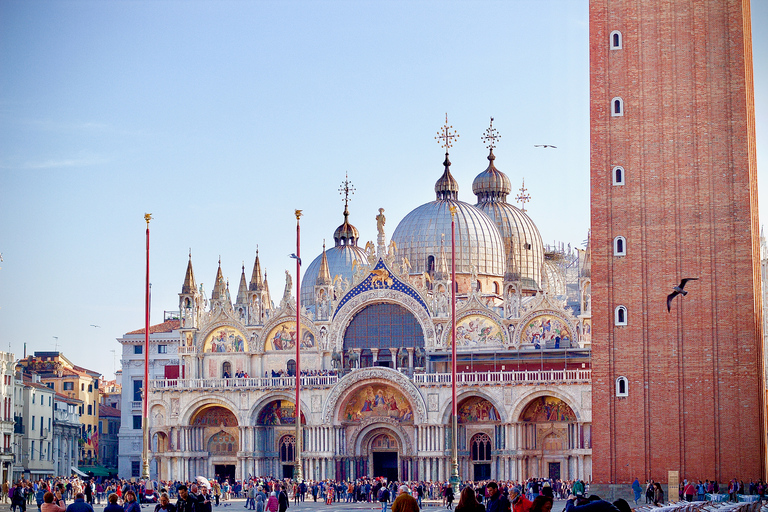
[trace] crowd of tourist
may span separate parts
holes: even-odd
[[[34,503],[40,512],[92,512],[92,505],[105,503],[105,512],[141,512],[140,503],[156,503],[154,512],[210,512],[222,503],[235,498],[245,499],[245,508],[259,512],[285,512],[291,501],[298,503],[310,500],[327,504],[367,502],[380,503],[382,511],[404,512],[419,511],[425,502],[461,512],[550,512],[554,499],[567,499],[565,512],[625,512],[630,512],[631,508],[627,502],[620,499],[611,504],[589,494],[588,484],[578,480],[529,479],[523,482],[511,481],[465,481],[460,484],[458,498],[449,482],[430,481],[389,482],[382,478],[361,478],[354,481],[327,480],[294,482],[288,479],[279,480],[271,477],[250,478],[244,481],[210,480],[200,477],[195,482],[165,481],[129,481],[122,479],[83,479],[73,477],[28,481],[22,480],[13,485],[6,481],[2,487],[2,501],[10,504],[13,511],[23,512]],[[753,494],[767,500],[768,486],[762,481],[745,483],[734,478],[726,487],[710,480],[696,482],[685,480],[680,485],[679,496],[681,500],[704,501],[707,494],[728,493],[735,502],[740,494]],[[645,485],[646,504],[664,505],[664,492],[660,483],[649,480]],[[632,483],[635,505],[642,498],[643,488],[637,479]]]

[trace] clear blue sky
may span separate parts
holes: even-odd
[[[304,209],[302,255],[309,264],[342,220],[343,205],[337,192],[346,172],[357,189],[349,209],[363,242],[374,239],[377,208],[386,208],[388,237],[408,211],[434,198],[433,185],[442,172],[443,151],[433,140],[446,114],[461,136],[450,154],[462,201],[474,203],[471,180],[487,166],[487,151],[479,139],[492,115],[501,134],[496,163],[518,189],[523,179],[533,198],[527,208],[545,240],[581,246],[589,228],[589,166],[588,5],[587,0],[468,2],[264,1],[87,1],[4,1],[0,3],[0,219],[0,350],[53,350],[55,342],[72,361],[112,377],[116,337],[143,326],[144,212],[152,212],[152,323],[162,322],[163,310],[176,310],[190,247],[197,279],[210,295],[219,257],[234,297],[243,261],[249,278],[258,245],[276,303],[284,286],[284,270],[296,268],[286,256],[295,250],[295,208]],[[768,147],[768,2],[754,0],[753,9],[754,47],[759,162],[766,163]],[[760,173],[762,211],[767,211],[766,172]],[[544,143],[558,145],[555,151],[532,147]]]

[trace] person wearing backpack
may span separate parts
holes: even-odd
[[[386,486],[382,486],[378,492],[377,498],[380,503],[382,507],[381,512],[386,512],[387,506],[388,500],[389,502],[390,492]]]

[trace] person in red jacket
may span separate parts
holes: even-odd
[[[512,506],[512,512],[529,512],[532,506],[532,502],[525,497],[521,492],[520,487],[514,486],[509,491],[509,500]]]
[[[691,502],[693,501],[693,497],[696,493],[695,488],[692,482],[693,481],[686,481],[686,483],[684,487],[684,492],[683,492],[686,501]]]

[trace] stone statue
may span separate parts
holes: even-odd
[[[385,216],[383,212],[385,211],[384,208],[379,208],[379,213],[376,217],[377,225],[377,231],[380,236],[384,236],[384,228],[386,221],[386,220]]]
[[[291,295],[292,287],[292,279],[291,275],[287,269],[285,272],[286,277],[286,281],[284,293],[283,297],[284,299],[288,299]]]
[[[342,360],[341,354],[339,354],[334,348],[334,350],[331,357],[331,362],[334,369],[336,369],[340,368],[341,364],[341,358]]]
[[[350,368],[359,368],[359,360],[360,356],[359,352],[353,350],[349,353],[349,357],[348,359]]]

